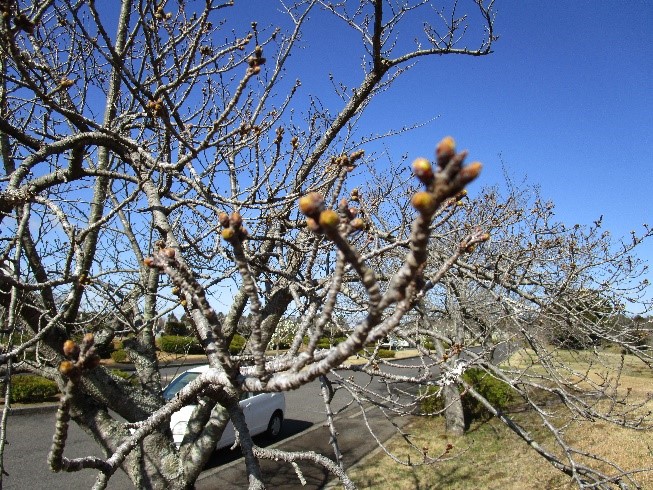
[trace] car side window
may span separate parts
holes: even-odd
[[[198,377],[200,373],[193,373],[187,372],[173,380],[165,389],[163,393],[164,398],[166,401],[171,399],[181,390],[188,384]]]

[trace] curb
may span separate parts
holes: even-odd
[[[46,413],[55,411],[58,407],[58,403],[45,403],[47,404],[25,405],[14,405],[9,408],[9,415],[26,415],[40,413]],[[5,411],[5,405],[0,405],[0,411]]]

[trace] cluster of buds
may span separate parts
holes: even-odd
[[[247,137],[252,132],[253,132],[255,137],[259,137],[262,131],[262,129],[260,126],[256,125],[251,126],[243,123],[239,128],[238,131],[240,137],[243,138]]]
[[[83,372],[89,370],[93,369],[98,366],[100,362],[100,358],[96,351],[94,344],[95,339],[92,333],[88,333],[82,338],[81,345],[70,339],[65,341],[63,347],[63,352],[67,359],[61,362],[59,366],[59,371],[73,381],[78,380]]]
[[[322,232],[329,232],[336,231],[340,223],[340,217],[336,211],[329,209],[325,209],[323,197],[318,192],[313,192],[299,198],[299,208],[302,213],[307,216],[306,221],[308,228],[317,233]]]
[[[331,157],[330,165],[335,169],[341,168],[345,168],[349,173],[355,169],[355,162],[361,158],[362,158],[364,154],[364,150],[358,150],[348,155],[343,154],[336,157]]]
[[[151,100],[147,102],[146,107],[151,113],[154,116],[160,117],[164,115],[165,109],[163,103],[163,98],[159,98],[156,100]]]
[[[357,188],[355,188],[351,191],[350,196],[350,200],[353,202],[360,202],[360,198],[359,189]]]
[[[262,57],[263,50],[261,46],[257,45],[255,48],[253,55],[247,58],[247,62],[249,67],[248,71],[252,74],[258,74],[261,70],[261,66],[266,63],[266,58]]]
[[[230,215],[225,212],[219,213],[218,218],[220,224],[223,228],[221,234],[223,239],[229,242],[246,240],[248,236],[248,231],[243,225],[243,220],[241,214],[236,211]]]
[[[211,47],[206,45],[202,45],[201,47],[200,45],[199,51],[202,56],[211,56],[213,52],[212,48]]]
[[[352,232],[360,231],[366,229],[366,222],[360,217],[358,217],[360,210],[357,208],[350,206],[347,200],[343,198],[339,204],[339,212],[345,219],[348,222]]]
[[[240,51],[244,50],[247,45],[250,41],[252,39],[253,35],[252,33],[249,33],[245,38],[236,40],[236,45],[237,49],[242,50]]]
[[[453,197],[456,203],[466,195],[465,186],[479,175],[482,165],[478,162],[474,162],[462,168],[467,152],[456,153],[455,141],[450,137],[444,137],[436,147],[437,173],[427,158],[417,158],[412,165],[413,173],[425,186],[425,190],[416,193],[412,198],[412,205],[423,216],[430,218],[447,198]]]
[[[164,20],[169,19],[173,16],[172,15],[171,13],[166,13],[164,10],[163,4],[160,4],[155,10],[154,15],[155,19],[159,21],[163,21]]]
[[[489,233],[483,233],[478,230],[471,235],[467,237],[460,243],[459,248],[461,253],[471,253],[475,251],[478,244],[488,241],[491,237]]]
[[[62,77],[59,82],[59,88],[63,89],[67,89],[73,86],[74,85],[74,81],[66,77]]]
[[[276,136],[274,142],[275,145],[279,145],[282,141],[283,139],[283,135],[285,131],[283,127],[281,126],[279,126],[276,130]]]

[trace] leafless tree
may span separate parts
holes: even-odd
[[[615,280],[633,278],[639,266],[631,253],[643,237],[635,237],[618,255],[597,229],[555,229],[546,203],[536,201],[531,215],[516,192],[505,202],[491,191],[468,205],[462,191],[480,172],[480,163],[463,164],[467,153],[457,151],[451,137],[438,143],[434,162],[417,158],[410,178],[397,167],[375,170],[373,155],[362,152],[380,136],[365,136],[358,126],[369,102],[420,59],[445,55],[482,56],[490,53],[495,39],[493,1],[469,1],[469,13],[460,13],[461,1],[442,11],[427,1],[280,2],[278,17],[244,23],[238,6],[228,2],[123,0],[116,14],[90,0],[31,2],[3,0],[0,28],[0,147],[4,168],[0,192],[1,250],[0,293],[6,344],[0,358],[7,371],[31,371],[57,381],[62,392],[49,462],[54,471],[96,470],[98,489],[121,467],[138,488],[189,488],[194,484],[230,418],[238,433],[251,488],[264,487],[259,461],[268,458],[298,466],[307,459],[322,465],[352,489],[334,436],[334,459],[312,452],[293,453],[258,447],[251,439],[237,400],[243,391],[272,392],[293,389],[319,378],[325,383],[325,402],[329,406],[329,389],[344,389],[360,405],[372,401],[400,415],[417,412],[420,397],[377,396],[344,374],[345,361],[367,345],[366,363],[352,370],[387,381],[452,388],[470,361],[457,357],[475,343],[484,347],[472,362],[507,382],[530,403],[529,384],[558,393],[559,388],[491,363],[498,340],[515,343],[518,334],[546,361],[550,355],[538,326],[566,317],[579,293],[597,289],[616,306]],[[354,88],[332,80],[341,107],[326,107],[292,72],[304,30],[325,16],[339,20],[342,29],[361,38],[352,55],[361,61],[360,81]],[[212,368],[165,403],[153,331],[159,321],[183,307]],[[378,343],[391,333],[406,339],[420,351],[422,366],[404,375],[389,374],[378,354]],[[135,387],[98,364],[97,350],[123,336],[139,383]],[[70,419],[92,434],[106,457],[66,458],[65,441]],[[540,447],[504,414],[496,413],[541,454],[583,484],[607,479],[595,470],[558,457]],[[174,446],[168,426],[171,413],[201,398],[180,448]],[[271,357],[266,348],[281,325],[296,311],[303,312],[288,350]],[[350,324],[346,340],[329,349],[318,349],[319,340],[338,317]],[[607,324],[600,333],[620,342],[649,363],[650,355]],[[563,383],[562,399],[579,412],[593,407]],[[247,348],[239,355],[229,354],[229,343],[236,333],[247,334]],[[422,346],[422,337],[440,341],[434,352]],[[586,282],[599,269],[613,277]],[[330,409],[326,411],[333,436],[336,432]],[[366,185],[353,186],[361,174]],[[442,327],[443,316],[455,330]]]

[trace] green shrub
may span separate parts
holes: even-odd
[[[182,322],[176,321],[168,321],[164,327],[164,332],[166,335],[177,336],[188,336],[191,332],[190,326]]]
[[[127,353],[128,352],[123,349],[119,349],[112,352],[111,353],[111,358],[114,362],[121,363],[131,362]]]
[[[159,338],[158,343],[161,351],[169,353],[180,354],[200,354],[204,353],[203,349],[195,337],[164,335]]]
[[[379,349],[377,354],[379,358],[394,358],[396,353],[396,352],[391,350],[385,349]]]
[[[229,350],[232,355],[236,355],[241,352],[247,340],[242,336],[238,334],[235,334],[229,346]]]
[[[57,384],[53,381],[39,376],[31,375],[17,375],[12,377],[11,394],[10,401],[13,403],[37,403],[47,401],[58,394],[59,390]],[[4,386],[1,388],[4,390]]]
[[[463,380],[470,385],[493,406],[496,410],[506,410],[515,399],[515,395],[510,386],[506,383],[493,377],[483,370],[478,368],[470,368],[463,375]],[[461,397],[466,425],[468,425],[474,420],[481,420],[490,418],[491,414],[478,400],[468,393],[464,393],[463,387],[460,387]],[[420,409],[424,413],[432,413],[444,410],[444,397],[435,395],[439,388],[433,387],[429,387],[426,394],[429,396],[421,401]]]

